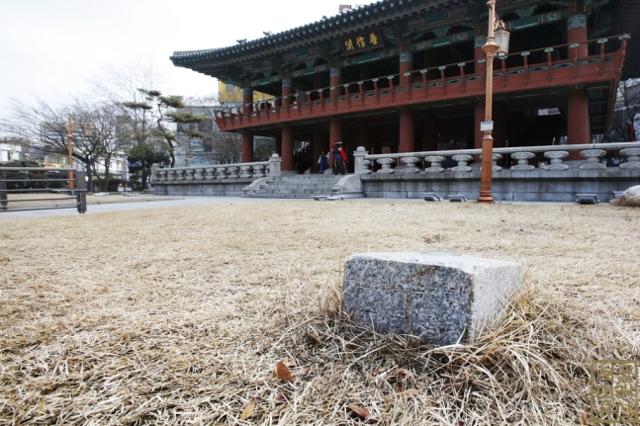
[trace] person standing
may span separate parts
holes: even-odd
[[[319,167],[319,173],[322,174],[328,169],[328,161],[327,156],[324,150],[322,150],[318,159],[317,163]]]
[[[334,175],[345,174],[345,162],[347,159],[346,153],[343,148],[342,142],[336,142],[333,148],[332,157],[333,162],[335,166],[333,170],[334,171]]]

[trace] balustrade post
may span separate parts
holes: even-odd
[[[420,71],[422,79],[423,88],[425,95],[425,97],[428,97],[428,71],[429,70],[425,69],[420,70]]]
[[[599,46],[599,74],[601,75],[604,73],[605,69],[605,46],[609,39],[605,38],[600,38],[597,42]]]
[[[640,169],[640,148],[627,148],[620,150],[620,154],[626,157],[625,162],[620,165],[620,168],[625,169]]]
[[[581,45],[580,43],[573,43],[569,45],[569,49],[572,49],[575,53],[573,56],[573,77],[575,80],[578,76],[578,71],[579,53],[579,49]]]
[[[366,174],[364,162],[365,161],[364,157],[368,154],[365,147],[359,145],[353,154],[354,162],[354,174],[358,175],[362,174]]]
[[[265,177],[264,168],[265,170],[265,165],[261,164],[257,164],[259,165],[253,165],[252,168],[253,172],[251,177],[254,178],[260,178]]]
[[[463,62],[457,64],[459,68],[459,77],[461,81],[461,92],[465,93],[466,89],[466,84],[464,68],[466,64]]]
[[[357,82],[359,89],[359,93],[361,104],[364,108],[365,105],[364,88],[363,86],[364,82],[365,81],[359,81]]]
[[[373,78],[372,81],[374,83],[374,87],[376,102],[376,104],[379,104],[380,99],[379,84],[378,86],[379,79],[377,78]]]
[[[319,89],[318,91],[319,99],[321,105],[321,109],[324,113],[325,109],[324,89]]]
[[[424,160],[430,163],[430,167],[426,168],[425,171],[427,173],[440,173],[444,171],[445,170],[441,165],[445,158],[444,156],[427,156]]]
[[[545,48],[544,51],[546,53],[547,61],[547,79],[548,81],[552,81],[553,77],[553,60],[552,55],[555,50],[553,47],[548,47],[550,48]]]
[[[529,70],[529,65],[528,58],[530,54],[530,52],[526,51],[521,53],[522,58],[523,56],[524,66],[524,72],[523,76],[524,84],[527,85],[529,84],[529,77],[530,79]]]
[[[458,165],[450,169],[455,172],[469,172],[472,170],[470,166],[468,166],[468,162],[474,158],[470,155],[466,154],[458,154],[452,156],[453,160],[457,162]]]
[[[350,84],[346,83],[348,84],[343,84],[344,91],[347,101],[347,107],[350,108],[351,106],[351,95],[349,89]]]
[[[600,159],[606,155],[606,151],[602,149],[589,149],[580,151],[581,155],[586,158],[586,161],[579,165],[579,170],[599,170],[606,169],[606,165],[602,163]]]
[[[544,157],[550,160],[550,164],[543,166],[543,170],[556,171],[563,171],[569,169],[569,165],[566,164],[562,161],[569,156],[569,151],[548,151],[544,153]]]
[[[252,176],[252,166],[248,165],[243,165],[239,167],[240,171],[239,177],[242,178],[251,178]]]
[[[215,169],[216,168],[208,167],[204,169],[204,179],[206,180],[215,179]]]
[[[228,174],[227,177],[227,178],[231,179],[235,179],[239,177],[238,172],[238,167],[236,166],[228,166],[226,169]]]
[[[194,169],[193,180],[201,180],[203,177],[203,173],[204,169],[200,168],[196,168]]]
[[[414,156],[401,157],[401,162],[403,165],[400,173],[407,174],[414,173],[418,173],[422,170],[415,165],[420,161],[421,158]]]
[[[445,95],[446,95],[447,91],[445,74],[446,66],[439,66],[438,69],[440,72],[440,77],[442,89]]]
[[[517,160],[517,165],[511,167],[511,170],[518,171],[531,171],[535,169],[535,166],[529,164],[529,160],[535,157],[535,153],[524,151],[522,152],[516,152],[511,155],[511,157]]]
[[[280,157],[277,153],[273,153],[269,159],[269,177],[280,177],[281,175],[281,163],[282,161]]]
[[[395,159],[391,158],[381,158],[376,160],[376,162],[381,165],[381,169],[379,169],[377,173],[384,174],[390,174],[394,173],[394,169],[390,166],[395,163]]]
[[[222,166],[223,167],[217,167],[216,170],[216,178],[219,179],[224,179],[227,177],[226,174],[226,167]]]

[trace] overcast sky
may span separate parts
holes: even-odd
[[[172,52],[178,50],[190,50],[228,46],[243,38],[253,39],[262,35],[262,31],[280,31],[336,14],[340,3],[350,3],[337,0],[235,0],[229,1],[210,0],[0,0],[0,112],[5,112],[12,97],[28,102],[37,97],[57,103],[89,91],[91,81],[106,75],[108,66],[117,69],[135,64],[150,64],[160,80],[160,89],[167,93],[182,94],[188,96],[213,96],[216,88],[216,80],[186,69],[174,67],[168,59]]]

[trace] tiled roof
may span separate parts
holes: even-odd
[[[175,65],[188,65],[213,60],[224,60],[239,56],[251,55],[253,53],[278,48],[288,47],[292,45],[303,44],[311,38],[327,38],[334,37],[337,33],[357,30],[359,26],[365,26],[373,22],[379,24],[386,19],[391,19],[398,15],[409,14],[418,9],[422,11],[427,10],[434,11],[467,2],[464,0],[383,0],[302,26],[253,40],[227,47],[221,48],[187,51],[176,51],[170,58]]]

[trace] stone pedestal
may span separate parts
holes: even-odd
[[[483,326],[489,325],[502,314],[505,302],[521,284],[520,268],[514,263],[444,253],[369,253],[353,255],[347,262],[345,268],[343,307],[358,325],[371,326],[377,331],[383,333],[393,333],[418,336],[423,342],[441,345],[453,344],[459,341],[473,341]]]

